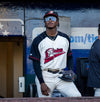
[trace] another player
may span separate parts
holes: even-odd
[[[87,82],[88,87],[90,87],[94,88],[94,96],[99,97],[100,97],[100,25],[99,23],[98,30],[98,40],[97,38],[93,44],[92,44],[89,55],[89,64],[88,79],[88,84]]]
[[[65,69],[66,65],[68,68],[68,69],[72,69],[73,67],[73,61],[72,52],[70,49],[70,42],[69,37],[65,34],[59,31],[57,31],[57,27],[59,24],[59,20],[57,12],[51,11],[47,12],[46,12],[44,16],[44,21],[46,29],[46,31],[42,33],[34,39],[32,43],[31,50],[29,58],[33,60],[33,65],[37,78],[36,76],[36,80],[38,95],[40,97],[51,97],[52,95],[52,93],[55,88],[68,97],[80,97],[81,95],[80,93],[73,82],[67,82],[60,79],[59,76],[61,75],[60,72]]]

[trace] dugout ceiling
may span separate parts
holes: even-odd
[[[23,7],[27,7],[27,9],[29,4],[32,8],[42,8],[40,9],[45,8],[60,9],[68,9],[75,10],[81,8],[100,8],[99,4],[100,2],[99,0],[20,0],[22,1],[18,0],[13,0],[15,1],[11,0],[0,0],[0,6],[10,6],[11,7],[15,5],[16,6]]]

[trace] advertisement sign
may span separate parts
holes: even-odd
[[[71,37],[70,35],[71,47],[73,49],[90,49],[92,44],[93,44],[93,43],[98,37],[98,28],[96,27],[74,27],[72,28],[71,29]]]

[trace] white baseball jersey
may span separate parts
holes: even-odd
[[[55,40],[50,39],[47,35],[46,32],[41,33],[41,34],[34,39],[32,44],[31,51],[29,57],[30,58],[34,60],[36,60],[40,61],[40,65],[42,70],[47,68],[56,69],[64,69],[66,67],[67,61],[67,55],[70,54],[70,44],[69,37],[65,34],[61,32],[58,31],[58,33]]]

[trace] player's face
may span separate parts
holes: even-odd
[[[58,24],[58,19],[56,17],[52,16],[47,16],[46,18],[45,16],[45,20],[44,18],[46,28],[51,29],[56,28],[56,27]]]

